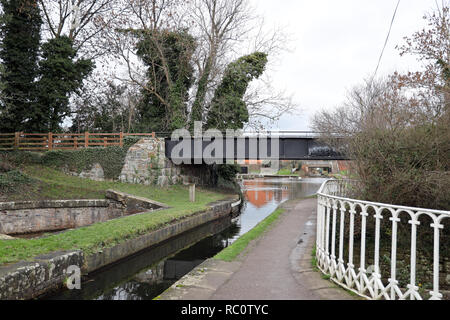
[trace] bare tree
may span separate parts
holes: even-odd
[[[316,132],[329,133],[332,135],[349,136],[370,128],[390,129],[403,128],[413,123],[413,113],[409,106],[415,105],[415,100],[404,95],[402,91],[388,78],[375,80],[371,79],[365,80],[363,84],[355,87],[349,91],[345,102],[333,110],[323,110],[315,114],[312,120],[312,127]]]
[[[277,55],[286,49],[287,38],[281,29],[266,30],[264,20],[260,17],[254,14],[255,10],[249,6],[249,0],[203,0],[181,1],[153,0],[123,0],[120,5],[123,15],[114,20],[113,27],[106,28],[101,35],[109,41],[107,46],[113,53],[108,62],[108,77],[124,83],[136,85],[155,96],[170,110],[171,106],[169,102],[160,92],[157,86],[156,71],[153,75],[147,73],[147,67],[137,55],[136,46],[139,40],[132,32],[122,31],[140,30],[146,33],[157,46],[160,42],[158,30],[172,31],[187,30],[195,37],[197,47],[192,60],[197,81],[191,92],[189,103],[191,112],[191,120],[204,120],[207,113],[209,104],[228,64],[240,56],[256,51],[262,51],[269,54],[271,61],[276,61]],[[252,120],[249,126],[260,127],[267,121],[275,121],[282,115],[295,109],[291,97],[282,90],[276,90],[272,87],[269,71],[263,80],[253,82],[245,98]],[[159,53],[150,64],[164,70],[165,80],[170,85],[172,81],[162,48],[158,48]],[[110,68],[114,59],[115,68]]]
[[[132,32],[126,31],[140,30],[149,36],[154,37],[155,43],[159,44],[158,37],[160,33],[152,31],[165,30],[176,30],[179,26],[178,20],[183,18],[177,13],[182,5],[182,1],[152,0],[129,0],[127,3],[123,18],[115,22],[114,28],[110,29],[107,35],[110,47],[113,48],[114,56],[125,63],[126,76],[117,78],[122,81],[128,81],[137,84],[146,89],[151,90],[148,86],[147,80],[142,69],[143,66],[136,54],[136,46],[140,39]],[[159,47],[160,59],[165,59],[162,55],[163,48]],[[164,70],[167,77],[168,77],[168,70]],[[162,65],[163,69],[168,67]]]
[[[364,84],[351,90],[346,101],[334,110],[317,113],[313,119],[313,129],[323,132],[323,140],[336,148],[343,144],[345,153],[353,159],[355,173],[362,182],[361,187],[357,190],[361,198],[372,201],[448,210],[449,206],[450,174],[450,142],[449,109],[450,69],[449,56],[450,50],[449,23],[450,19],[448,1],[443,1],[441,6],[434,13],[425,16],[429,26],[410,37],[405,38],[406,44],[400,47],[401,54],[413,54],[426,65],[423,70],[402,75],[397,73],[381,80],[366,80]],[[346,139],[335,139],[338,134]]]
[[[123,8],[122,3],[118,0],[39,0],[39,4],[43,13],[45,37],[50,38],[54,38],[64,35],[70,38],[74,43],[75,48],[83,55],[92,58],[101,56],[109,51],[103,40],[102,34],[105,29],[112,27],[113,23],[123,12]]]
[[[177,42],[186,53],[186,57],[191,57],[192,42],[187,32],[188,24],[184,17],[186,2],[179,0],[175,1],[159,0],[133,0],[126,3],[124,18],[117,20],[114,28],[110,29],[107,35],[109,46],[113,51],[118,69],[110,74],[113,78],[124,83],[140,87],[142,91],[155,98],[157,102],[166,108],[166,119],[161,119],[162,123],[170,124],[171,118],[178,110],[166,93],[176,86],[177,79],[173,79],[173,71],[168,63],[170,63],[165,42],[170,35],[177,37]],[[141,45],[144,39],[150,46],[146,47]],[[168,89],[161,87],[162,82],[166,84]],[[190,64],[190,61],[185,61],[184,64]]]
[[[249,6],[247,0],[233,0],[229,1],[219,0],[195,0],[192,4],[192,8],[191,15],[194,22],[194,26],[193,30],[197,37],[199,44],[194,60],[197,68],[198,76],[198,84],[195,99],[192,107],[191,122],[192,127],[194,121],[200,121],[204,120],[207,102],[207,99],[212,97],[212,92],[217,85],[229,60],[227,56],[231,50],[232,43],[240,39],[249,32],[248,22],[253,19],[249,12]]]
[[[419,71],[411,72],[404,74],[395,73],[392,77],[393,80],[399,88],[412,91],[418,103],[416,107],[415,113],[421,116],[424,121],[434,122],[438,119],[445,113],[450,114],[450,0],[442,0],[440,5],[436,0],[436,8],[434,12],[427,14],[423,17],[427,22],[427,27],[413,34],[412,36],[404,38],[405,44],[396,47],[400,50],[400,56],[407,54],[414,55],[420,61],[424,63],[424,69]]]
[[[244,97],[249,113],[250,122],[247,124],[247,128],[258,130],[262,130],[266,129],[268,125],[274,124],[282,116],[288,114],[293,114],[296,110],[299,111],[293,101],[292,95],[284,91],[273,88],[270,75],[267,75],[251,84]]]
[[[287,50],[288,36],[280,29],[265,30],[265,20],[256,14],[256,10],[251,7],[248,0],[197,0],[192,2],[191,17],[193,24],[192,29],[197,38],[199,43],[194,62],[197,68],[198,80],[195,97],[192,107],[191,124],[195,121],[204,120],[207,113],[209,103],[228,63],[242,55],[257,51],[263,52],[269,55],[269,70],[272,65],[270,61],[275,61],[280,53]],[[250,127],[262,127],[264,121],[275,121],[282,115],[291,111],[296,108],[292,101],[291,97],[282,90],[274,90],[271,85],[270,72],[266,72],[265,79],[253,82],[245,98],[251,118]]]

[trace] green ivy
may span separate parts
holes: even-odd
[[[5,173],[0,173],[0,191],[5,192],[9,192],[18,191],[18,187],[24,184],[30,183],[33,179],[21,173],[21,172],[17,170],[13,170]]]
[[[85,170],[90,170],[95,163],[99,163],[102,167],[104,171],[105,179],[117,180],[124,165],[125,159],[129,148],[141,139],[138,137],[125,137],[123,147],[92,148],[73,150],[58,150],[42,153],[44,154],[22,151],[18,151],[4,152],[0,154],[0,159],[4,158],[10,163],[18,167],[23,165],[36,164],[54,168],[56,169],[80,173]]]
[[[246,92],[249,85],[252,80],[257,79],[263,74],[268,61],[268,57],[266,53],[256,52],[255,53],[241,57],[227,66],[222,81],[216,90],[211,104],[206,125],[206,129],[217,129],[221,130],[232,129],[242,129],[249,119],[249,113],[244,98]]]
[[[30,164],[40,164],[42,154],[36,152],[14,151],[3,151],[1,152],[0,153],[0,161],[4,161],[7,162],[16,167],[19,167],[23,165]]]
[[[137,142],[138,142],[140,138],[130,137],[124,138],[124,146],[120,147],[116,146],[103,148],[92,148],[73,150],[59,150],[46,152],[41,159],[40,164],[46,166],[70,171],[80,173],[85,170],[90,170],[95,163],[99,163],[104,171],[105,179],[117,180],[124,165],[125,159],[129,148]]]
[[[138,37],[137,47],[137,55],[141,58],[147,69],[146,73],[151,87],[155,88],[157,93],[147,90],[142,90],[142,98],[137,107],[138,121],[138,126],[148,131],[155,131],[159,132],[170,131],[185,127],[187,122],[187,102],[189,98],[189,91],[194,83],[194,70],[190,62],[197,45],[194,37],[185,30],[172,31],[164,30],[123,30],[122,32],[130,33]]]

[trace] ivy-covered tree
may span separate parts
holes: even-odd
[[[187,102],[189,98],[189,90],[193,84],[193,68],[191,64],[192,55],[195,49],[195,40],[190,34],[183,30],[174,32],[163,30],[154,30],[150,31],[140,31],[138,36],[142,37],[137,46],[137,54],[143,61],[147,68],[147,84],[142,91],[143,97],[137,108],[139,119],[138,129],[149,131],[165,132],[185,127],[187,122]]]
[[[0,56],[3,66],[0,81],[3,87],[2,94],[2,104],[0,108],[0,130],[4,132],[26,131],[30,131],[33,126],[32,119],[35,112],[34,107],[37,88],[36,87],[36,80],[39,74],[38,67],[38,57],[40,41],[40,31],[42,22],[38,5],[36,0],[0,0],[3,10],[2,25],[1,29],[2,41],[0,47]]]
[[[190,118],[190,130],[193,132],[195,124],[198,121],[203,123],[204,118],[205,106],[205,101],[208,88],[208,82],[212,67],[212,58],[208,58],[206,64],[205,69],[202,74],[198,80],[198,86],[196,96],[192,108]]]
[[[42,46],[42,59],[39,64],[40,70],[40,78],[37,85],[38,90],[36,107],[33,108],[32,123],[31,129],[37,132],[58,131],[62,122],[70,113],[69,99],[71,95],[79,90],[83,86],[83,81],[92,71],[94,67],[94,63],[89,59],[80,59],[76,60],[76,50],[74,49],[72,40],[66,36],[61,36],[51,39]]]
[[[245,124],[249,119],[249,115],[247,107],[243,99],[249,85],[251,81],[260,77],[264,71],[268,61],[266,53],[256,52],[242,57],[228,65],[221,83],[215,92],[210,108],[206,125],[207,130],[212,128],[221,130],[232,129],[236,130],[243,128]]]

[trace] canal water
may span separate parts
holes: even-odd
[[[65,290],[48,296],[43,299],[109,300],[146,300],[155,298],[186,274],[207,259],[212,257],[231,244],[242,235],[249,231],[274,211],[279,205],[287,200],[311,196],[316,193],[325,179],[319,178],[308,178],[300,180],[296,178],[264,178],[266,179],[244,180],[241,184],[245,201],[239,216],[233,218],[229,217],[201,226],[191,231],[158,245],[118,263],[98,271],[83,279],[81,290]]]

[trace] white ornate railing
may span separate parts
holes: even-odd
[[[400,206],[356,200],[350,198],[353,191],[358,182],[345,180],[328,180],[323,184],[318,193],[316,255],[318,268],[339,285],[369,299],[402,299],[421,300],[427,297],[434,300],[441,300],[443,296],[439,288],[440,258],[440,239],[444,229],[443,220],[450,217],[450,211],[443,211]],[[417,245],[417,227],[422,224],[418,219],[424,216],[430,217],[433,236],[433,262],[429,264],[432,271],[432,290],[424,291],[416,281]],[[411,236],[408,241],[409,273],[409,282],[403,288],[400,284],[397,267],[398,263],[398,227],[402,222],[400,218],[406,216],[408,220]],[[386,235],[385,230],[381,230],[381,221],[388,218],[391,222],[390,226],[388,244],[390,241],[389,255],[390,271],[384,272],[380,269],[380,230]],[[374,228],[369,230],[368,225],[368,218],[374,219]],[[355,253],[358,249],[359,257],[359,268],[355,263]],[[369,269],[367,257],[370,253],[373,263]],[[360,248],[355,241],[355,231],[360,239]],[[358,218],[358,224],[354,223]]]

